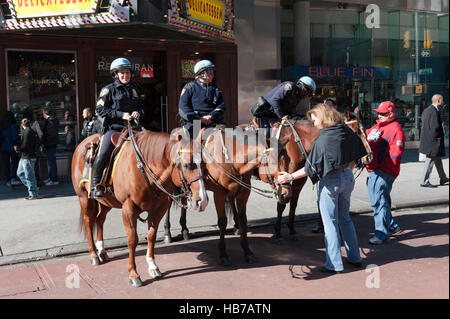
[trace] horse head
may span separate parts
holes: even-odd
[[[182,189],[187,197],[189,207],[192,209],[200,212],[205,210],[209,200],[206,191],[204,179],[206,168],[206,164],[202,161],[201,152],[201,146],[198,141],[189,139],[182,131],[179,131],[171,136],[177,141],[172,147],[171,154],[172,162],[174,166],[174,170],[172,177],[174,184]]]
[[[373,158],[373,153],[369,144],[367,140],[367,135],[366,137],[364,126],[362,125],[362,121],[360,117],[359,110],[357,107],[354,112],[345,111],[343,115],[345,122],[360,138],[368,154],[361,158],[361,162],[365,165],[370,164]]]

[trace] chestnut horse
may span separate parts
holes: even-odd
[[[226,267],[231,263],[226,251],[225,238],[227,223],[227,206],[234,213],[235,221],[239,228],[240,243],[244,253],[245,260],[250,263],[254,262],[255,257],[249,246],[247,235],[247,229],[246,206],[251,190],[259,193],[264,196],[270,197],[264,193],[273,193],[252,187],[250,181],[253,170],[262,164],[266,157],[267,150],[265,144],[265,138],[263,134],[258,134],[254,131],[246,132],[239,128],[233,131],[234,137],[225,133],[221,130],[215,130],[205,138],[202,155],[206,165],[206,171],[205,178],[206,188],[214,193],[214,201],[218,219],[219,233],[219,245],[220,263]],[[186,209],[182,208],[180,221],[183,237],[188,239],[188,231],[186,225]],[[166,214],[165,232],[165,242],[171,242],[170,227],[170,209]]]
[[[135,257],[135,251],[138,243],[137,226],[137,219],[142,212],[148,212],[147,222],[149,226],[147,236],[148,244],[146,257],[149,267],[149,273],[152,278],[162,276],[154,260],[154,247],[159,223],[170,203],[169,198],[175,186],[186,186],[185,191],[191,194],[193,209],[204,210],[207,203],[207,198],[202,175],[202,167],[199,158],[195,158],[193,152],[193,141],[186,145],[181,138],[173,138],[168,134],[143,131],[134,133],[134,137],[123,145],[113,168],[112,183],[114,187],[113,194],[106,192],[106,196],[101,199],[93,199],[88,197],[89,183],[81,180],[85,166],[85,160],[86,150],[92,142],[99,142],[100,135],[94,135],[87,138],[80,143],[75,150],[72,160],[72,182],[76,193],[79,199],[81,209],[80,218],[84,220],[85,229],[87,233],[91,262],[94,266],[107,259],[103,244],[103,225],[107,213],[113,208],[122,208],[122,216],[128,239],[129,256],[128,265],[129,279],[132,286],[138,286],[142,285],[140,277],[136,270]],[[95,245],[98,251],[94,250],[93,227],[97,223],[97,241]]]
[[[279,164],[282,169],[283,165],[288,173],[292,173],[305,166],[306,160],[304,153],[301,150],[301,146],[296,140],[292,130],[294,128],[303,143],[306,153],[309,153],[312,144],[319,132],[310,121],[295,122],[291,129],[282,129],[284,125],[278,123],[274,127],[280,129],[281,134],[280,137],[281,140],[289,138],[289,142],[285,146],[286,155],[281,157]],[[296,237],[296,233],[294,225],[295,213],[298,201],[299,195],[308,177],[294,181],[290,190],[281,198],[285,200],[285,203],[279,201],[277,204],[277,218],[274,227],[275,232],[274,236],[277,241],[282,241],[281,228],[281,223],[282,215],[287,203],[289,202],[289,215],[287,225],[289,230],[289,234],[294,240]],[[361,159],[362,164],[367,164],[371,162],[373,155],[367,140],[364,129],[359,118],[357,110],[353,113],[347,111],[342,115],[345,122],[361,139],[368,154]],[[310,128],[305,130],[308,126]]]

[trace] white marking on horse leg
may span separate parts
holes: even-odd
[[[100,255],[104,250],[104,242],[102,241],[96,241],[96,244],[95,245],[97,249],[97,254]]]
[[[150,270],[154,270],[158,269],[158,267],[154,261],[155,260],[150,257],[149,256],[149,252],[147,248],[146,260],[149,266],[149,272]]]

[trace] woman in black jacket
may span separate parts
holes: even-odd
[[[343,266],[341,254],[340,231],[342,235],[347,253],[347,263],[355,267],[361,267],[362,262],[355,230],[349,215],[350,199],[355,183],[352,171],[354,161],[366,155],[367,153],[361,140],[344,122],[341,114],[334,109],[324,104],[319,104],[307,113],[308,119],[312,120],[315,126],[320,129],[319,135],[314,142],[306,162],[305,167],[291,174],[281,172],[277,182],[284,183],[308,176],[314,184],[318,182],[318,200],[322,219],[324,224],[326,252],[326,266],[319,268],[320,271],[330,273],[338,273],[343,270]]]

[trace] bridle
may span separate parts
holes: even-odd
[[[188,149],[183,149],[181,146],[177,153],[177,156],[175,160],[175,164],[177,167],[178,172],[182,187],[183,191],[183,195],[182,193],[181,196],[192,198],[192,193],[190,189],[191,184],[195,182],[203,179],[202,170],[201,172],[200,164],[194,159],[195,164],[196,163],[197,167],[198,175],[188,181],[185,177],[185,175],[183,171],[183,165],[180,154],[183,153],[193,153],[193,151]],[[195,153],[193,156],[195,157]]]
[[[345,121],[345,125],[349,126],[356,134],[358,130],[363,137],[364,137],[364,141],[363,142],[368,149],[370,150],[367,155],[366,155],[362,158],[367,158],[367,162],[369,163],[372,161],[373,157],[373,153],[370,146],[367,141],[367,136],[365,133],[364,127],[358,119],[352,119],[354,120]],[[361,168],[356,168],[354,175],[356,175],[355,179],[359,177],[362,172],[364,168],[364,166],[359,167]],[[357,123],[358,124],[358,128],[357,130],[353,130],[353,128],[349,125]]]

